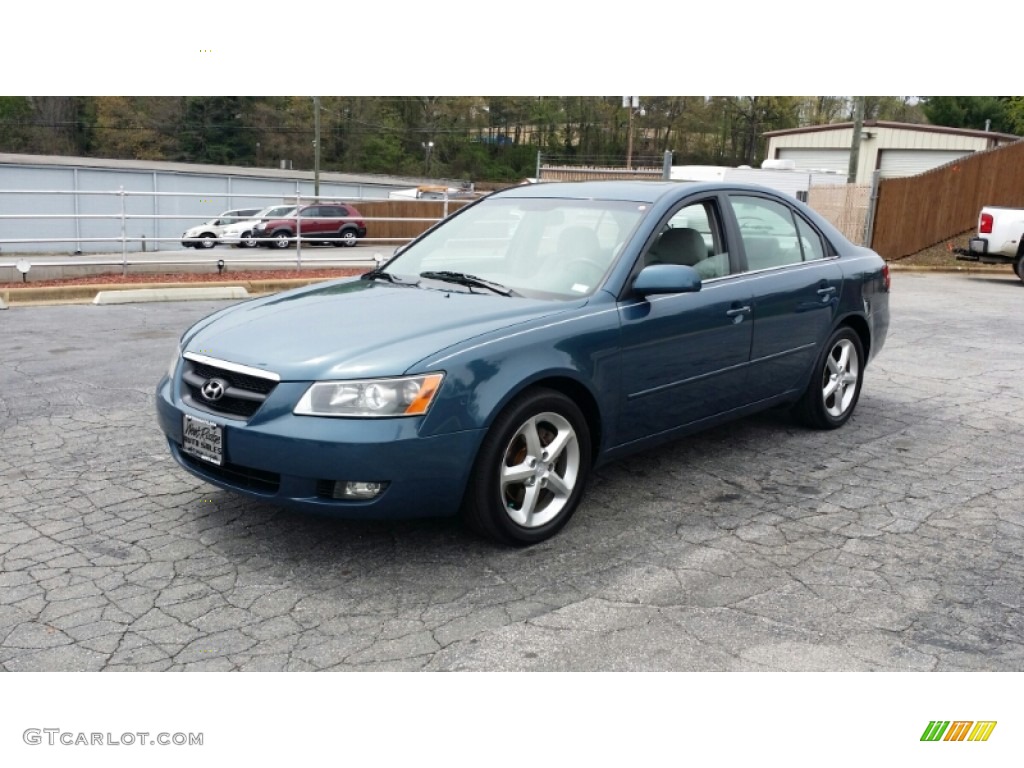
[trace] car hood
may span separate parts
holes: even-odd
[[[461,342],[533,320],[555,315],[586,304],[586,300],[554,301],[466,292],[460,288],[451,291],[392,285],[378,281],[351,279],[283,293],[237,305],[196,324],[187,335],[185,351],[272,371],[285,381],[390,376],[402,374],[422,359]]]

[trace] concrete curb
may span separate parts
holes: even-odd
[[[211,300],[244,299],[250,296],[246,288],[238,286],[216,286],[212,287],[134,289],[115,291],[108,290],[98,291],[92,303],[98,305],[106,305],[166,301]]]
[[[84,284],[30,288],[0,289],[0,303],[6,302],[8,306],[21,306],[84,303],[96,303],[98,294],[132,293],[146,291],[180,291],[209,289],[224,290],[240,290],[244,293],[239,298],[269,294],[339,278],[292,278],[228,282],[217,284],[189,282],[177,283],[138,283],[117,285],[107,284]],[[185,299],[181,296],[176,295],[163,300],[173,301]],[[115,299],[103,303],[128,303]],[[205,296],[201,298],[234,298],[228,296],[218,297]]]
[[[1005,265],[965,266],[938,266],[900,265],[896,262],[888,262],[891,271],[906,272],[976,274],[1001,274],[1008,269]],[[1013,274],[1010,268],[1009,274]]]

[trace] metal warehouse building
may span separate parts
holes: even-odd
[[[313,172],[149,161],[26,155],[0,153],[0,246],[3,252],[100,252],[113,250],[111,242],[125,236],[132,239],[130,251],[180,249],[181,232],[233,208],[257,208],[294,201],[299,193],[308,203],[314,196]],[[333,173],[320,173],[320,198],[342,200],[387,199],[391,192],[424,183],[424,179]],[[47,242],[18,242],[27,240],[43,240]]]
[[[865,121],[862,125],[856,184],[869,184],[876,169],[883,178],[912,176],[945,164],[969,154],[1016,142],[1020,137],[1010,134],[883,121]],[[768,132],[763,135],[768,139],[767,159],[793,160],[796,168],[801,170],[822,169],[847,173],[854,127],[852,123],[833,124]]]

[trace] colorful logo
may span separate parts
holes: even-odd
[[[925,741],[988,741],[998,721],[930,721],[920,740]]]

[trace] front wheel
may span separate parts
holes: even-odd
[[[216,237],[211,233],[204,233],[201,238],[196,248],[209,249],[215,247],[216,243]]]
[[[290,233],[283,231],[274,234],[272,241],[274,246],[279,249],[284,249],[289,247],[290,243]]]
[[[809,426],[819,429],[834,429],[840,427],[850,418],[857,404],[863,380],[865,360],[861,340],[852,328],[845,326],[836,330],[828,340],[817,362],[808,387],[795,408],[796,414]]]
[[[568,521],[579,505],[589,473],[591,461],[590,431],[582,413],[573,401],[556,390],[538,389],[523,393],[511,402],[495,421],[484,440],[473,469],[462,513],[467,523],[482,534],[503,543],[521,546],[538,543],[556,534]]]
[[[1018,256],[1014,263],[1014,270],[1016,274],[1021,281],[1024,281],[1024,257]]]

